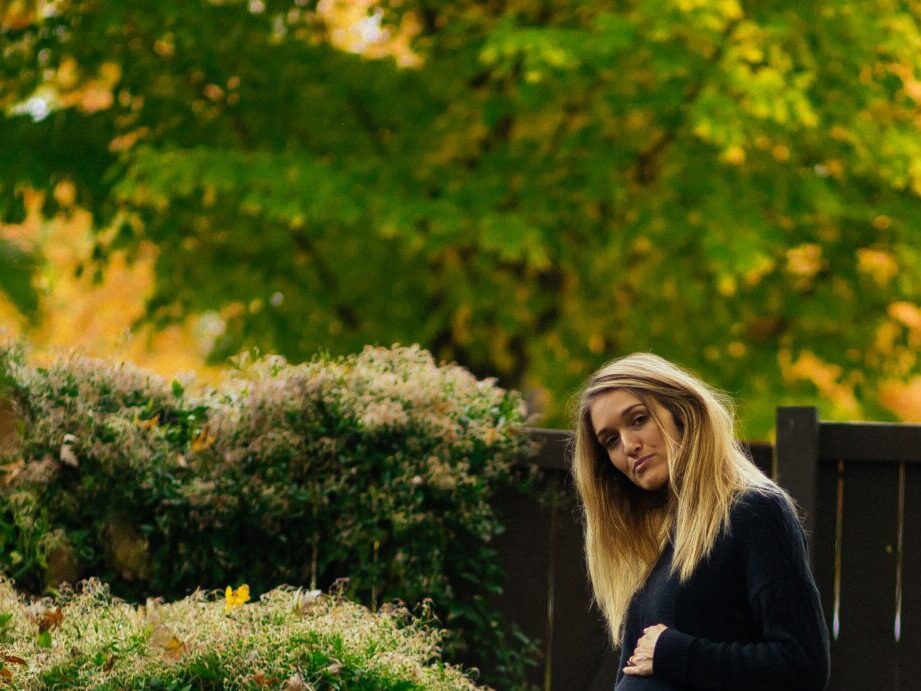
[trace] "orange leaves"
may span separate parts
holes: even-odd
[[[60,625],[63,621],[63,613],[60,607],[55,607],[57,608],[47,610],[40,615],[38,622],[39,632],[42,633],[52,630]]]
[[[914,333],[921,335],[921,307],[909,301],[897,301],[890,304],[888,310],[889,316],[906,326]]]
[[[13,678],[13,673],[6,665],[10,663],[24,666],[28,665],[26,661],[18,656],[3,654],[0,658],[0,680],[11,685]]]

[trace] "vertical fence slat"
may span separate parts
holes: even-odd
[[[502,595],[495,604],[505,619],[517,625],[529,637],[543,643],[546,637],[547,575],[551,566],[549,545],[550,525],[550,512],[548,507],[542,506],[537,497],[528,495],[512,488],[507,488],[499,492],[495,498],[495,505],[503,518],[505,530],[494,542],[505,571],[505,579]],[[540,689],[543,682],[545,661],[541,659],[540,664],[528,670],[528,682]],[[558,471],[545,471],[546,475]]]
[[[814,576],[820,593],[823,611],[830,635],[833,629],[834,599],[834,567],[838,484],[838,463],[819,463],[816,481],[815,530],[813,537],[811,558]]]
[[[895,464],[846,462],[844,468],[844,513],[842,547],[840,633],[832,648],[832,689],[873,689],[877,691],[897,691],[899,677],[897,650],[892,631],[894,608],[893,596],[896,574],[898,470]]]
[[[800,507],[802,514],[813,567],[815,567],[814,544],[816,506],[816,488],[818,461],[819,427],[817,410],[813,407],[782,407],[777,409],[776,430],[777,482],[788,491]]]
[[[902,610],[902,635],[898,647],[898,656],[903,690],[907,691],[916,686],[921,677],[921,465],[909,464],[906,470],[904,524],[904,546],[902,583],[903,587]]]
[[[552,691],[582,691],[590,688],[600,674],[605,675],[603,688],[609,690],[613,687],[616,676],[616,658],[612,663],[613,649],[608,641],[601,613],[591,606],[590,586],[583,554],[583,531],[575,497],[575,490],[568,478],[565,484],[565,500],[561,503],[557,516],[554,604],[553,678]]]

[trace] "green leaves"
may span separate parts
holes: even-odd
[[[590,371],[615,354],[650,349],[679,361],[741,396],[754,421],[746,436],[765,437],[772,407],[789,395],[837,411],[835,398],[784,365],[819,349],[845,380],[862,380],[859,414],[888,415],[879,403],[880,386],[893,374],[880,362],[905,362],[900,378],[917,371],[917,356],[902,344],[880,350],[878,332],[897,328],[885,305],[921,301],[915,274],[921,180],[921,137],[917,120],[921,34],[906,11],[894,8],[655,0],[623,6],[560,2],[541,7],[514,3],[501,9],[480,3],[380,3],[381,26],[396,34],[404,21],[419,28],[409,46],[420,59],[415,67],[337,50],[329,44],[334,19],[313,7],[270,2],[258,13],[244,3],[128,4],[109,1],[69,6],[4,34],[14,68],[0,72],[4,91],[23,104],[41,84],[57,107],[40,121],[8,109],[0,119],[0,186],[4,221],[21,219],[14,191],[30,186],[50,193],[62,179],[74,184],[76,205],[91,209],[98,225],[98,267],[119,248],[157,247],[156,288],[147,305],[147,319],[160,326],[197,314],[221,315],[212,360],[255,346],[301,360],[321,350],[344,355],[369,343],[420,342],[441,357],[518,386],[542,406],[546,424],[565,424],[566,396]],[[889,251],[903,271],[870,294],[850,267],[858,249]],[[804,244],[819,245],[828,263],[809,288],[785,268],[787,253]],[[816,328],[815,314],[835,315],[836,328]],[[411,49],[368,44],[369,54]],[[38,303],[28,290],[16,301],[25,309]],[[57,212],[53,194],[45,194],[48,215]],[[763,370],[762,385],[753,386],[752,368]]]
[[[32,319],[36,319],[39,308],[39,298],[33,282],[35,274],[40,264],[40,258],[9,241],[0,238],[0,288],[19,310]]]

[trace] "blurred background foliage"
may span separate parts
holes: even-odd
[[[587,374],[611,356],[648,349],[686,365],[739,398],[748,438],[768,437],[776,405],[817,403],[824,418],[921,419],[921,9],[913,2],[650,0],[584,3],[565,0],[451,1],[222,0],[164,3],[123,0],[4,2],[0,29],[0,284],[3,321],[44,348],[69,344],[117,352],[152,367],[206,369],[253,345],[301,361],[316,352],[355,353],[365,344],[419,343],[438,356],[520,389],[548,425],[564,426],[566,400]]]

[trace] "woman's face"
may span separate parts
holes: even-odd
[[[616,389],[597,396],[590,406],[590,420],[597,440],[606,451],[612,464],[638,487],[648,491],[656,491],[665,486],[669,480],[665,436],[653,418],[646,404],[634,394],[624,389]],[[656,415],[663,425],[665,434],[676,440],[680,437],[672,414],[657,402],[650,400]]]

